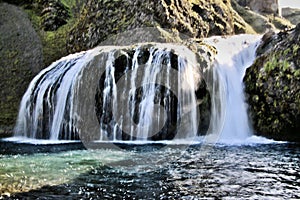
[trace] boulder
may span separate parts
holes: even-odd
[[[19,104],[26,89],[33,76],[40,71],[43,66],[42,44],[27,15],[23,10],[15,6],[4,3],[0,3],[0,81],[1,90],[0,93],[0,136],[5,133],[5,135],[11,134],[13,125],[14,125],[18,112]]]
[[[247,94],[247,100],[249,104],[249,108],[255,131],[260,135],[277,140],[300,141],[300,41],[300,24],[298,24],[296,28],[290,31],[281,32],[277,34],[270,32],[265,35],[259,48],[258,49],[258,57],[252,66],[247,71],[244,79],[245,85],[245,90]]]

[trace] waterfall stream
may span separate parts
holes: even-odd
[[[99,47],[92,50],[64,58],[54,63],[34,78],[23,98],[15,131],[15,135],[38,139],[61,140],[71,140],[91,137],[95,140],[109,141],[132,140],[161,140],[177,138],[181,139],[194,137],[197,135],[198,117],[195,92],[201,80],[200,66],[196,61],[196,56],[186,47],[170,44],[139,44],[135,48],[117,47]]]
[[[218,52],[216,56],[214,65],[204,69],[198,61],[196,55],[185,47],[173,44],[139,44],[134,47],[100,47],[63,58],[42,71],[33,79],[22,100],[14,136],[38,139],[59,140],[76,140],[84,138],[90,138],[103,141],[163,140],[178,139],[192,140],[199,135],[203,135],[207,133],[199,133],[199,124],[201,127],[201,114],[199,110],[199,100],[196,94],[203,80],[207,82],[211,97],[210,112],[210,121],[207,140],[243,140],[252,134],[247,112],[247,106],[244,99],[242,79],[246,69],[254,60],[256,47],[260,39],[256,36],[243,35],[225,38],[217,37],[209,38],[204,41],[215,46]],[[206,72],[211,71],[212,78],[203,79]]]
[[[243,80],[246,70],[254,61],[256,57],[256,50],[260,41],[261,36],[251,35],[237,35],[226,38],[222,37],[213,37],[206,40],[207,43],[215,46],[218,52],[216,56],[214,72],[214,82],[217,81],[213,85],[212,114],[211,125],[213,130],[211,136],[206,139],[209,140],[216,141],[216,140],[227,143],[233,143],[236,141],[244,141],[253,134],[252,128],[248,116],[247,109],[247,105],[245,101]]]

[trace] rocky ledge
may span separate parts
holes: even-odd
[[[78,22],[73,28],[70,33],[70,38],[68,41],[68,52],[74,52],[92,48],[112,35],[137,28],[146,27],[153,27],[158,26],[169,29],[174,29],[181,33],[185,34],[191,37],[201,38],[213,35],[228,35],[247,32],[246,22],[237,13],[232,7],[230,0],[207,0],[203,1],[197,0],[162,0],[158,1],[148,0],[117,0],[113,1],[103,0],[89,0],[85,5],[81,13],[81,17]]]
[[[300,141],[300,59],[300,24],[298,24],[296,28],[292,30],[283,32],[277,34],[270,32],[264,35],[263,40],[257,51],[258,57],[255,62],[247,71],[244,79],[245,85],[245,90],[247,94],[247,99],[249,104],[249,108],[253,122],[254,128],[259,136],[260,135],[277,140]]]

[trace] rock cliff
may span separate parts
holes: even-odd
[[[278,15],[279,13],[279,7],[278,0],[263,0],[265,1],[257,0],[237,0],[237,1],[241,6],[246,7],[246,6],[248,7],[255,12],[261,13],[264,14],[273,14]]]
[[[68,48],[69,52],[75,52],[84,49],[88,49],[93,47],[105,40],[111,35],[120,33],[124,31],[142,27],[152,27],[158,26],[169,29],[175,29],[179,32],[187,35],[191,37],[195,37],[199,38],[214,35],[229,35],[237,33],[247,33],[245,21],[232,9],[230,0],[207,0],[203,1],[197,0],[161,0],[157,1],[147,0],[118,0],[114,1],[100,0],[89,0],[83,9],[81,16],[78,22],[73,28],[70,33],[70,37],[68,41]]]
[[[244,80],[246,86],[245,90],[248,95],[249,108],[251,115],[254,127],[258,135],[260,135],[279,140],[300,141],[300,58],[300,24],[298,24],[296,28],[290,31],[281,32],[277,34],[273,33],[268,33],[263,37],[263,41],[258,50],[259,57],[257,58],[255,62],[247,71]]]

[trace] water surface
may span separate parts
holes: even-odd
[[[267,199],[300,198],[300,146],[296,144],[284,143],[237,145],[212,145],[203,152],[203,146],[196,144],[183,151],[180,145],[163,145],[159,144],[145,145],[124,145],[120,151],[107,149],[85,150],[81,144],[70,144],[63,146],[57,145],[42,145],[14,144],[6,142],[1,142],[0,147],[6,151],[1,151],[0,160],[0,193],[2,197],[9,198],[43,197],[45,199],[113,198],[118,199],[130,199],[134,198],[145,199],[172,199],[177,198],[186,199],[209,198],[236,198]]]

